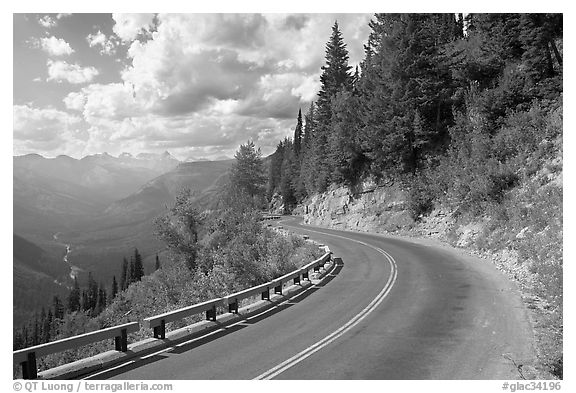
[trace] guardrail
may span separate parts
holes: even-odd
[[[225,296],[147,318],[142,321],[144,327],[153,329],[154,338],[164,339],[166,335],[166,323],[177,321],[190,316],[206,313],[206,319],[216,321],[218,307],[228,307],[228,312],[237,314],[240,301],[260,293],[262,300],[269,300],[271,288],[276,293],[282,294],[282,285],[292,280],[295,285],[300,284],[301,280],[309,279],[309,270],[319,271],[321,266],[330,260],[331,252],[325,246],[325,255],[309,263],[294,271],[266,283]],[[117,351],[127,352],[127,334],[140,330],[140,325],[137,321],[95,331],[19,350],[13,352],[13,362],[21,365],[24,379],[37,379],[37,373],[36,358],[101,341],[111,338],[115,339],[115,347]]]
[[[300,283],[300,279],[308,279],[310,270],[318,271],[320,267],[330,259],[330,252],[326,252],[322,257],[292,272],[266,283],[232,294],[226,296],[183,308],[147,318],[143,322],[144,327],[153,329],[155,339],[156,338],[164,339],[166,334],[166,323],[180,320],[184,318],[203,313],[206,313],[206,319],[215,321],[217,316],[217,307],[228,306],[228,312],[233,313],[238,313],[239,303],[242,300],[253,296],[260,293],[262,300],[270,300],[270,290],[274,289],[275,293],[282,293],[282,287],[284,283],[293,280],[295,285]]]
[[[271,220],[280,219],[283,217],[279,215],[263,215],[262,218],[262,220]]]
[[[56,353],[112,338],[115,340],[115,350],[125,352],[127,351],[127,334],[138,331],[140,328],[138,321],[124,324],[59,340],[19,350],[13,352],[13,362],[21,364],[24,379],[37,379],[37,373],[36,358]]]

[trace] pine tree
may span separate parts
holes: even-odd
[[[55,319],[63,319],[64,317],[65,309],[63,304],[59,297],[56,294],[53,298],[53,302],[54,316]]]
[[[83,290],[82,293],[82,310],[85,311],[89,311],[90,309],[90,304],[87,291]]]
[[[193,196],[189,189],[183,189],[177,196],[174,204],[170,209],[168,213],[163,216],[158,217],[154,222],[156,235],[165,242],[169,249],[178,254],[185,260],[190,270],[196,270],[196,261],[199,247],[198,242],[199,232],[202,220]]]
[[[48,339],[46,339],[46,328],[45,328],[47,316],[46,312],[45,307],[42,307],[40,315],[39,324],[40,335],[39,340],[40,343],[44,343],[48,341]]]
[[[287,137],[284,141],[285,149],[281,169],[280,192],[281,193],[284,205],[284,213],[289,213],[296,203],[296,200],[294,186],[294,180],[296,172],[296,159],[292,142]]]
[[[128,281],[128,285],[129,285],[135,282],[136,272],[136,268],[134,258],[134,256],[131,256],[130,259],[129,268]]]
[[[88,277],[87,291],[88,309],[92,311],[96,309],[98,298],[98,285],[94,279],[91,272],[89,272]]]
[[[43,333],[43,342],[48,342],[50,341],[52,337],[53,323],[53,316],[52,311],[53,310],[49,309],[48,310],[45,321],[44,320]]]
[[[134,275],[133,280],[136,281],[141,281],[141,280],[144,275],[144,270],[142,258],[137,248],[135,248],[134,255]]]
[[[104,286],[101,282],[98,288],[98,297],[95,312],[96,315],[100,314],[106,307],[107,303],[107,294]]]
[[[297,124],[295,129],[293,142],[294,152],[295,157],[299,162],[300,152],[301,154],[302,136],[302,118],[301,109],[299,109],[297,120]]]
[[[269,171],[268,176],[267,195],[267,199],[270,200],[274,194],[279,191],[280,181],[281,183],[282,167],[282,163],[284,158],[285,146],[284,141],[280,141],[277,146],[275,152],[271,155],[270,160]]]
[[[338,92],[343,91],[348,91],[352,89],[353,79],[350,73],[351,68],[348,64],[348,52],[342,38],[337,22],[336,21],[332,29],[332,34],[326,46],[326,63],[322,68],[322,73],[320,77],[321,87],[318,94],[316,118],[317,125],[312,143],[311,156],[312,154],[312,166],[316,168],[316,173],[314,185],[316,191],[324,191],[329,184],[334,165],[328,152],[328,144],[331,137],[332,104],[331,102]]]
[[[161,267],[161,266],[158,254],[156,254],[155,263],[155,271],[160,269]]]
[[[129,279],[128,262],[126,258],[124,256],[123,260],[121,273],[120,284],[120,288],[122,291],[126,289],[128,287],[129,283]]]
[[[117,296],[118,292],[118,283],[117,283],[115,275],[113,277],[112,287],[111,298],[113,299]]]
[[[74,284],[72,289],[69,294],[68,299],[68,311],[70,312],[74,312],[80,310],[80,290],[79,286],[76,275],[74,278]]]
[[[252,141],[249,141],[245,144],[240,146],[235,155],[236,160],[231,169],[231,182],[234,189],[246,195],[252,199],[255,207],[263,200],[264,195],[266,178],[264,172],[261,153],[259,148],[257,149]]]

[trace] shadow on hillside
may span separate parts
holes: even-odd
[[[154,355],[145,355],[130,360],[126,365],[116,366],[117,368],[107,371],[97,373],[93,376],[87,375],[82,378],[89,379],[100,380],[112,378],[143,366],[157,362],[169,357],[174,354],[181,354],[202,346],[230,334],[241,330],[270,317],[297,304],[332,281],[340,272],[343,268],[344,264],[341,259],[337,259],[335,266],[327,275],[321,283],[311,286],[301,293],[289,298],[277,306],[263,312],[236,322],[230,326],[223,326],[219,330],[194,339],[173,342],[171,347],[167,348],[162,353]]]

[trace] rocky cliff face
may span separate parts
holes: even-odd
[[[356,195],[345,187],[334,188],[324,193],[315,195],[309,199],[295,210],[294,214],[302,215],[307,224],[323,226],[332,228],[379,232],[396,232],[411,229],[415,223],[406,207],[406,196],[404,191],[397,186],[377,187],[371,184],[365,184]]]

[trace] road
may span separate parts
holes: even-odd
[[[120,368],[96,375],[95,379],[147,380],[246,379],[263,378],[286,379],[520,379],[517,366],[533,358],[532,334],[517,289],[490,264],[447,248],[408,240],[369,234],[302,226],[297,219],[285,219],[282,224],[292,231],[303,234],[328,245],[343,262],[329,277],[329,282],[312,288],[300,296],[267,313],[206,337]]]

